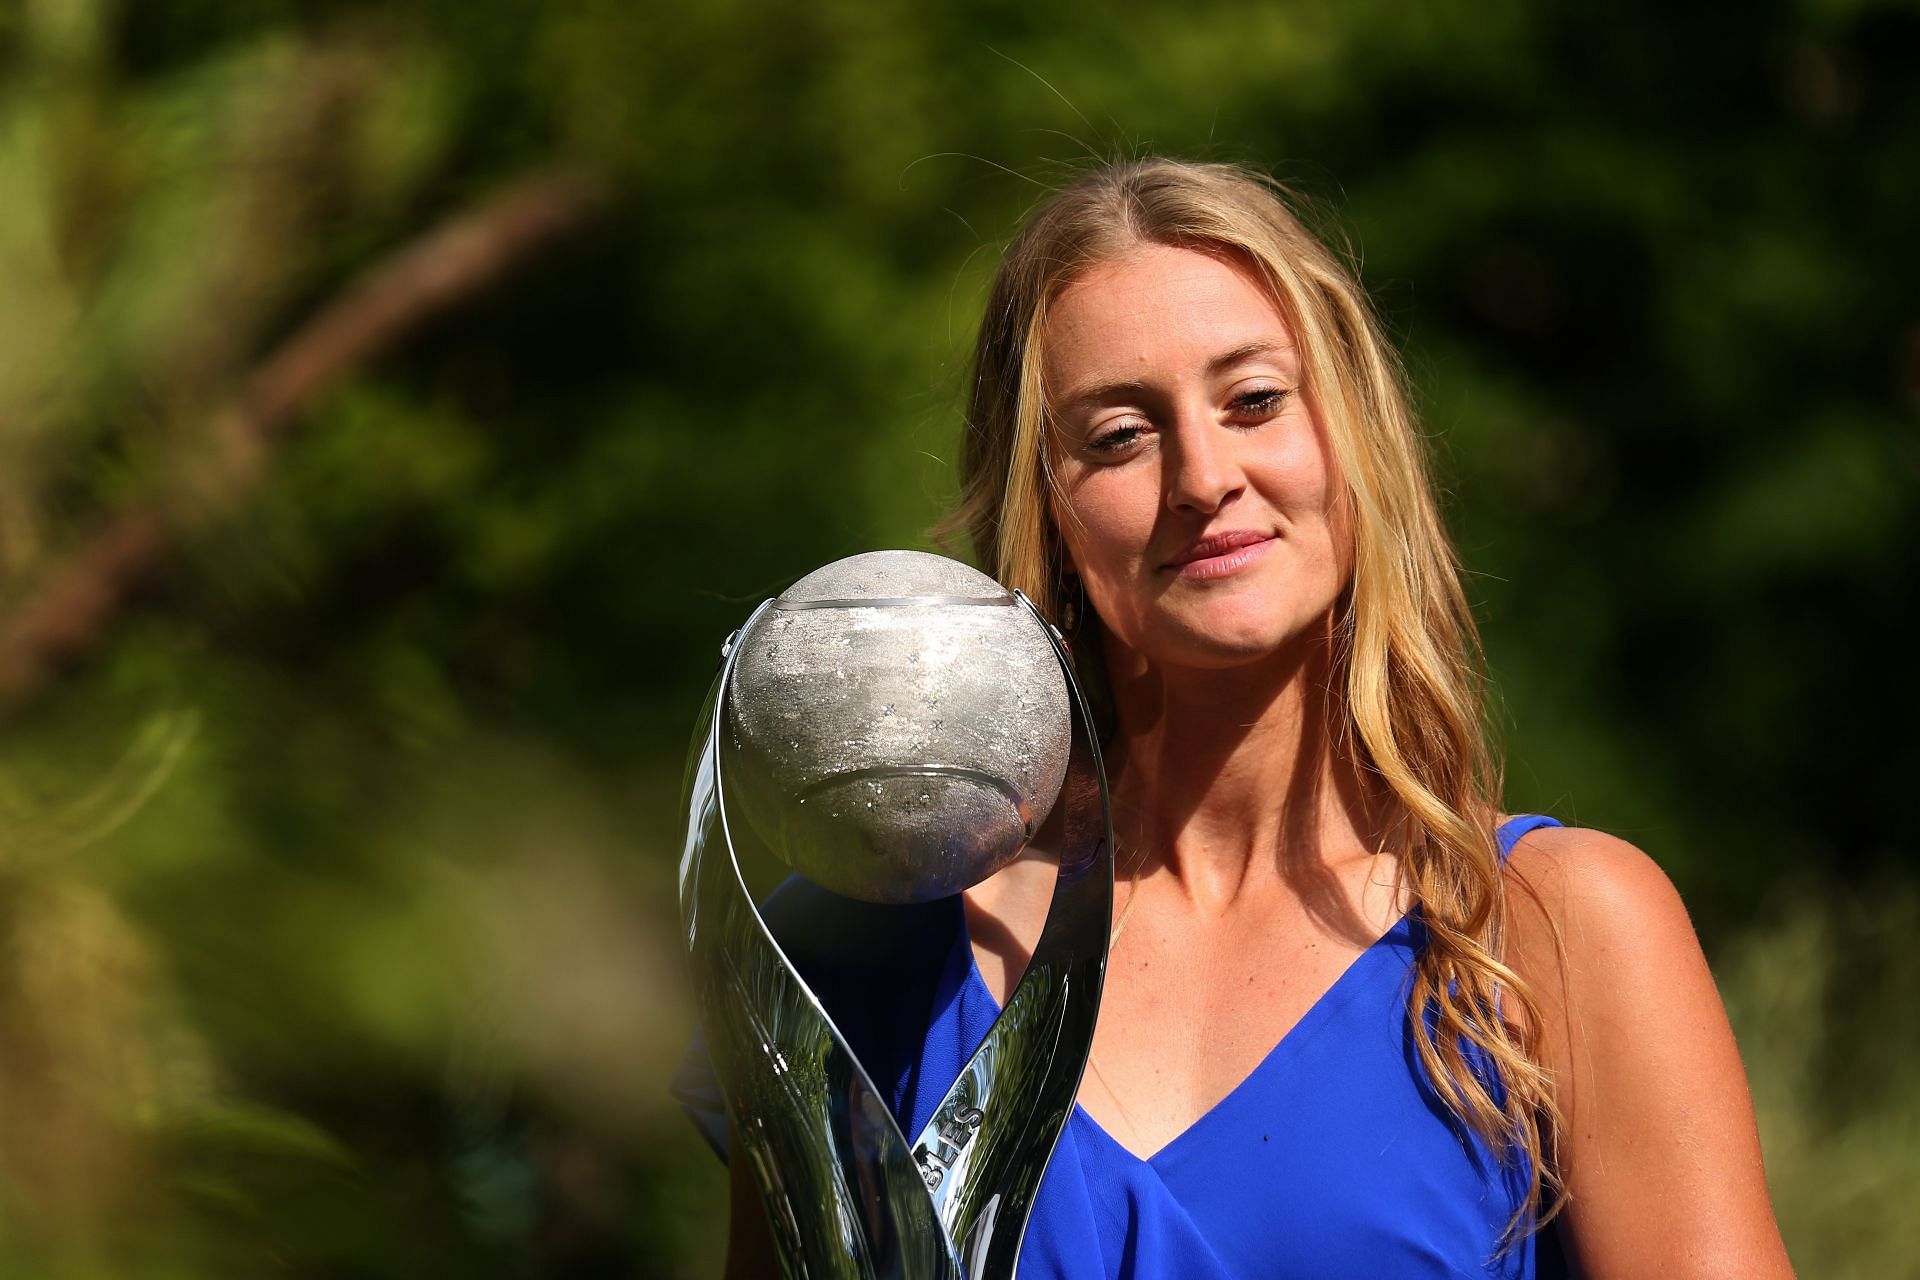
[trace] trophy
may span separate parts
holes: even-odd
[[[1012,1276],[1033,1198],[1076,1097],[1093,1033],[1105,965],[1112,896],[1111,818],[1095,732],[1061,639],[1024,596],[953,560],[915,552],[887,550],[829,564],[758,607],[722,648],[722,665],[696,727],[688,773],[688,828],[679,881],[683,925],[707,1047],[728,1106],[732,1159],[749,1161],[786,1275],[871,1280],[1003,1280]],[[847,1042],[762,921],[740,873],[736,841],[757,840],[808,878],[844,896],[897,905],[946,897],[984,879],[1020,853],[1052,814],[1060,858],[1046,922],[1027,969],[990,1030],[919,1134],[907,1136]]]

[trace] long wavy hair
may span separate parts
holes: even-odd
[[[1290,210],[1283,186],[1238,167],[1151,158],[1096,168],[1043,201],[1009,247],[989,296],[975,351],[961,465],[961,501],[948,526],[965,530],[984,569],[1059,620],[1065,606],[1063,543],[1051,515],[1054,480],[1040,355],[1049,304],[1087,270],[1145,242],[1221,253],[1252,266],[1271,293],[1303,357],[1304,388],[1325,426],[1354,517],[1354,571],[1336,618],[1334,670],[1344,722],[1334,728],[1343,749],[1379,774],[1397,802],[1409,843],[1401,852],[1402,878],[1426,931],[1409,996],[1409,1019],[1429,1082],[1445,1105],[1504,1161],[1518,1161],[1529,1180],[1526,1202],[1507,1227],[1507,1242],[1553,1217],[1563,1200],[1551,1156],[1560,1121],[1538,1045],[1539,1009],[1526,983],[1500,959],[1507,914],[1493,827],[1501,789],[1501,764],[1488,725],[1483,652],[1432,492],[1425,453],[1396,360],[1355,278]]]

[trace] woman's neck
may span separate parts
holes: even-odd
[[[1109,653],[1108,670],[1119,728],[1109,751],[1123,869],[1131,858],[1139,875],[1171,873],[1198,906],[1225,910],[1251,890],[1318,880],[1330,865],[1379,849],[1386,840],[1385,815],[1390,809],[1384,787],[1344,751],[1334,728],[1342,719],[1328,643],[1303,643],[1264,662],[1225,670],[1177,669]]]

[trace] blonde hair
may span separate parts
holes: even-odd
[[[1052,478],[1039,350],[1049,302],[1087,269],[1144,242],[1222,252],[1254,269],[1272,294],[1302,355],[1305,388],[1324,422],[1353,513],[1354,569],[1336,634],[1336,681],[1345,680],[1341,742],[1389,785],[1410,835],[1401,874],[1426,930],[1409,997],[1409,1017],[1426,1075],[1445,1106],[1504,1160],[1524,1159],[1529,1176],[1526,1202],[1508,1225],[1505,1241],[1552,1218],[1562,1199],[1550,1158],[1560,1119],[1538,1045],[1539,1010],[1526,984],[1500,958],[1505,922],[1503,882],[1492,829],[1500,793],[1500,766],[1488,728],[1482,650],[1432,492],[1424,449],[1395,360],[1354,277],[1287,207],[1280,185],[1233,166],[1153,158],[1097,168],[1045,200],[1010,246],[991,290],[977,343],[961,464],[961,502],[948,525],[965,529],[986,572],[1027,593],[1051,619],[1062,614],[1063,552],[1049,509]]]

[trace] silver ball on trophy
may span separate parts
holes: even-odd
[[[736,639],[723,764],[728,803],[767,845],[802,875],[844,896],[882,903],[918,902],[948,896],[983,880],[1011,860],[1045,821],[1062,788],[1071,747],[1069,696],[1063,673],[1041,622],[996,581],[961,563],[924,552],[880,551],[836,561],[800,579]]]

